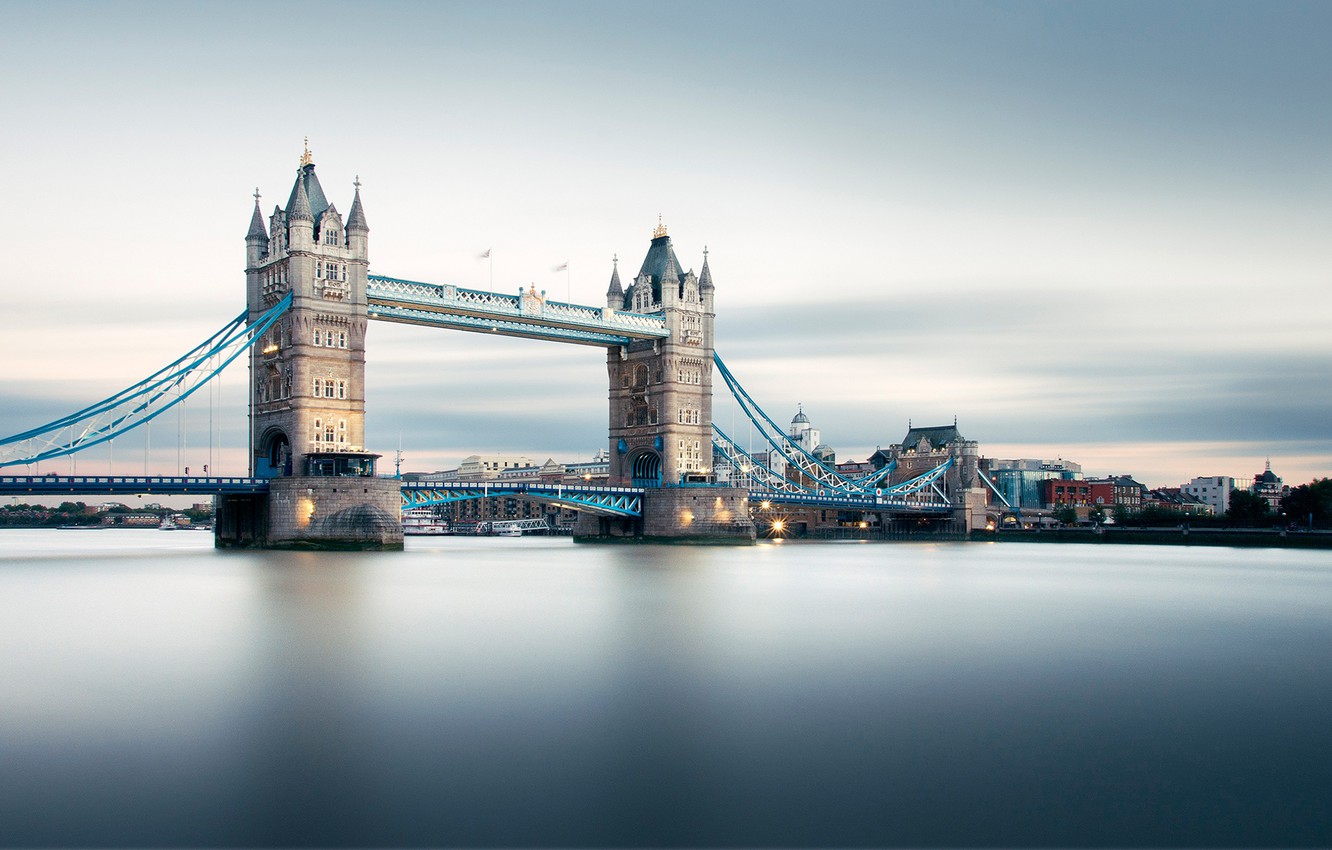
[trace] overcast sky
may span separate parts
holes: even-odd
[[[375,273],[486,289],[491,268],[476,255],[492,248],[494,288],[508,293],[531,282],[557,299],[602,304],[614,254],[632,278],[661,214],[684,266],[699,269],[706,244],[717,287],[717,351],[774,418],[785,425],[800,403],[841,459],[860,459],[917,426],[952,422],[989,457],[1065,457],[1092,474],[1129,473],[1151,486],[1176,485],[1197,475],[1253,476],[1268,458],[1289,484],[1332,473],[1332,98],[1332,3],[680,3],[96,4],[0,2],[0,160],[6,168],[0,223],[5,320],[0,345],[0,433],[14,433],[86,405],[170,362],[244,307],[244,238],[257,185],[266,213],[287,197],[306,135],[328,198],[346,211],[359,174]],[[401,441],[407,470],[443,469],[478,451],[578,460],[606,445],[606,371],[602,350],[375,323],[368,346],[368,447],[391,455]],[[208,421],[223,434],[212,463],[224,473],[244,471],[243,368],[226,378],[216,410],[202,394],[184,419],[154,426],[149,466],[170,472],[184,430],[184,464],[208,463]],[[146,440],[127,435],[114,450],[78,460],[83,470],[143,471]],[[716,420],[726,429],[735,419],[718,391]]]

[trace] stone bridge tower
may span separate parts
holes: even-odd
[[[754,531],[744,490],[713,485],[711,424],[714,335],[714,287],[705,249],[700,274],[682,268],[665,227],[659,221],[639,272],[627,290],[622,287],[616,262],[607,294],[607,308],[616,312],[661,313],[670,336],[664,340],[635,342],[608,351],[610,470],[611,485],[645,487],[642,527],[614,529],[609,522],[585,516],[576,535],[584,539],[634,535],[649,539],[705,539],[717,542],[754,542]]]
[[[260,478],[305,474],[310,454],[361,452],[364,440],[364,383],[368,228],[359,195],[359,181],[346,220],[325,197],[308,147],[302,156],[286,208],[274,207],[266,232],[257,198],[247,238],[247,299],[251,322],[290,291],[294,297],[293,306],[251,350],[251,472]]]
[[[678,484],[687,477],[696,480],[711,473],[711,449],[714,289],[705,251],[701,274],[682,269],[665,226],[658,224],[641,268],[627,291],[622,290],[616,266],[607,295],[607,304],[612,310],[662,314],[671,337],[658,341],[642,341],[609,351],[611,484],[652,487]]]
[[[364,450],[365,350],[367,319],[368,228],[359,193],[359,180],[346,219],[324,195],[308,145],[302,154],[286,207],[275,207],[265,226],[256,190],[254,211],[246,238],[247,304],[251,323],[291,292],[293,305],[250,349],[250,475],[272,479],[266,503],[246,506],[242,500],[225,500],[219,511],[217,544],[268,546],[350,546],[356,548],[401,548],[400,498],[396,482],[374,479],[376,456]]]

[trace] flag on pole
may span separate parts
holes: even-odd
[[[554,270],[555,272],[566,271],[568,270],[568,261],[555,267]]]
[[[491,254],[491,250],[489,247],[485,252],[481,253],[478,257],[478,259],[489,259]]]

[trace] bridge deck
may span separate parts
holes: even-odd
[[[496,481],[427,483],[405,482],[402,486],[403,509],[482,498],[508,496],[533,499],[602,515],[639,516],[644,489],[595,485],[569,485],[528,482]],[[270,478],[199,476],[110,476],[52,475],[0,476],[0,496],[129,494],[200,495],[268,492]],[[954,509],[948,503],[888,497],[777,493],[751,489],[748,494],[752,504],[766,502],[794,507],[829,508],[923,514],[944,514]]]
[[[236,477],[138,476],[45,475],[27,476],[0,476],[0,495],[115,494],[187,494],[208,495],[226,493],[265,493],[269,487],[269,479]]]
[[[583,306],[548,300],[533,291],[510,295],[373,275],[368,277],[367,298],[370,319],[602,347],[625,345],[634,340],[662,339],[670,335],[659,315],[618,312],[609,308]]]

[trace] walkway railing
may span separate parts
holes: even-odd
[[[625,345],[634,340],[667,338],[669,334],[660,315],[619,312],[608,307],[595,307],[551,301],[531,290],[512,295],[372,275],[368,277],[367,296],[370,317],[381,320],[598,346]]]

